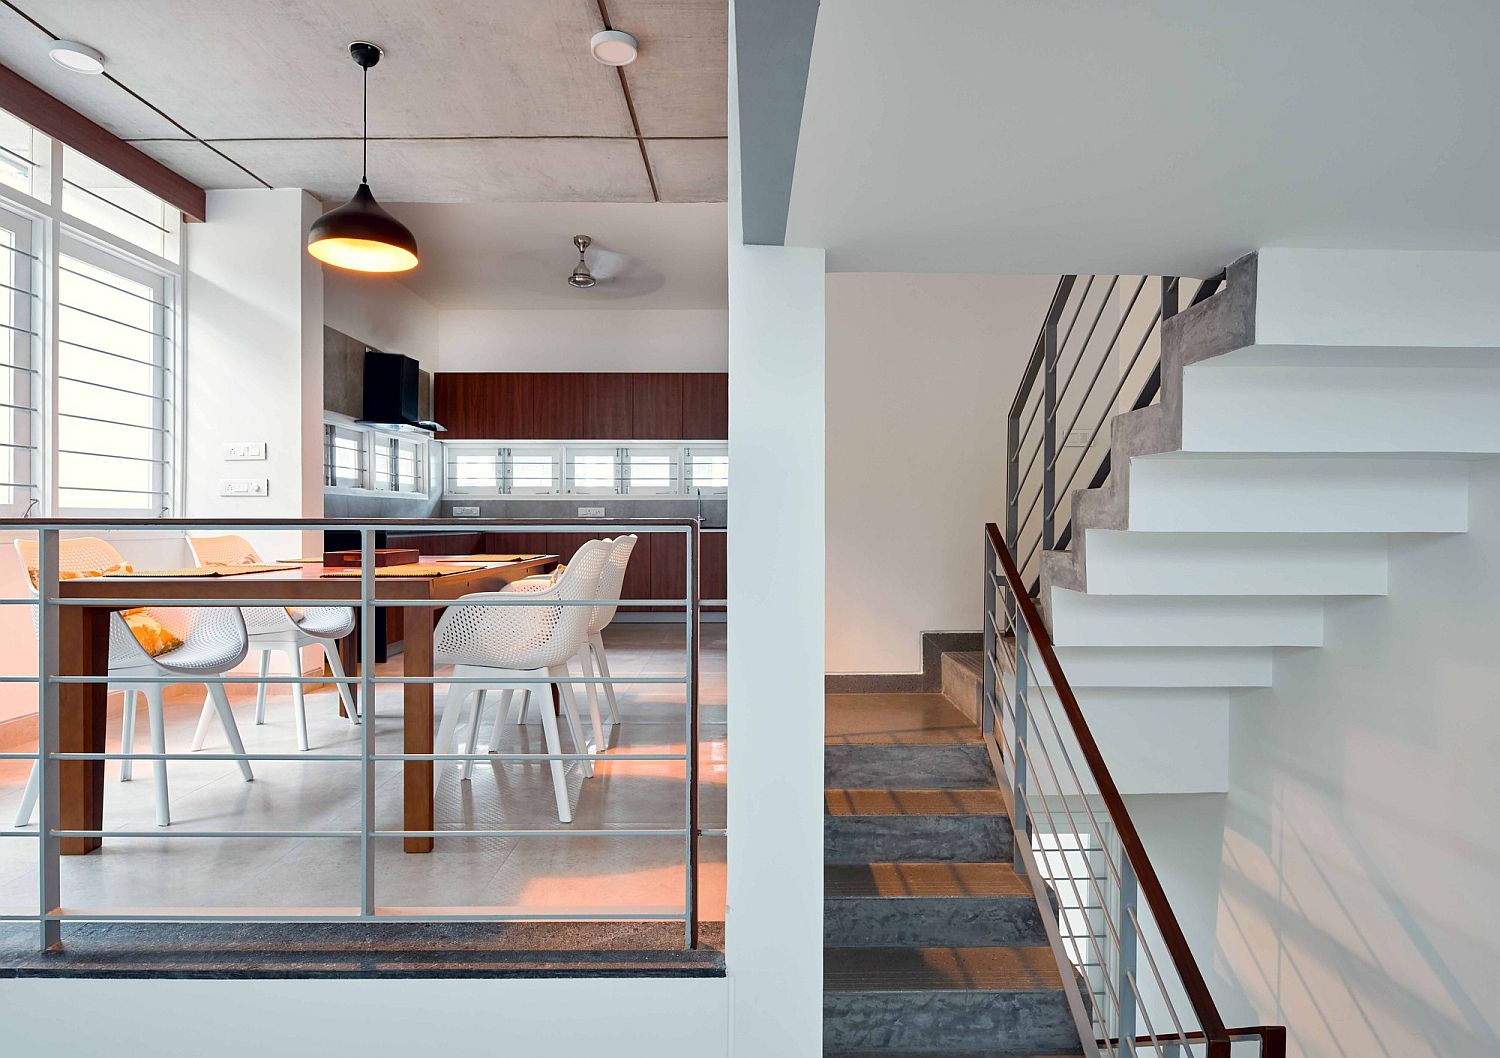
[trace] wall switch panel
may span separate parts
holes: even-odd
[[[1063,447],[1068,448],[1080,448],[1087,447],[1089,443],[1090,431],[1085,429],[1080,429],[1071,431],[1066,436]]]
[[[268,479],[238,478],[226,478],[221,480],[220,486],[221,490],[220,495],[226,497],[264,497],[268,495]]]
[[[452,513],[454,517],[478,517],[480,513],[480,506],[469,506],[455,505],[452,509]]]
[[[601,518],[605,517],[605,509],[602,505],[595,507],[577,507],[577,516],[581,518]]]
[[[257,461],[266,459],[266,442],[233,442],[223,444],[223,458],[228,461]]]

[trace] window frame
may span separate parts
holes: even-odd
[[[538,441],[466,440],[440,442],[443,451],[440,497],[447,499],[510,499],[576,497],[611,497],[629,500],[728,495],[728,485],[691,486],[689,468],[693,452],[721,457],[727,461],[728,445],[722,441]],[[520,488],[515,485],[514,464],[519,455],[545,454],[553,460],[555,471],[551,488]],[[613,464],[611,485],[576,485],[573,478],[573,455],[608,455]],[[669,456],[669,482],[664,485],[630,483],[630,465],[633,456]],[[456,469],[459,458],[476,455],[493,463],[493,485],[458,485]]]
[[[183,485],[184,428],[186,421],[184,373],[187,355],[182,336],[187,247],[180,213],[163,205],[172,218],[164,235],[170,256],[159,255],[64,209],[63,178],[64,143],[33,128],[34,143],[46,147],[34,164],[38,181],[46,180],[32,195],[8,184],[0,184],[0,210],[29,219],[32,225],[37,299],[31,402],[33,456],[32,497],[23,511],[10,511],[16,504],[0,504],[7,513],[35,513],[47,516],[140,518],[172,515],[180,509]],[[59,478],[59,404],[60,260],[64,257],[107,259],[106,270],[146,277],[163,292],[156,315],[161,325],[157,360],[168,372],[160,372],[159,422],[163,428],[153,449],[153,460],[160,458],[152,483],[160,487],[161,504],[148,507],[62,505]]]
[[[327,415],[324,420],[323,447],[323,480],[325,493],[359,495],[425,497],[431,494],[433,439],[364,425],[346,417]],[[330,477],[334,468],[332,458],[332,439],[340,435],[357,438],[360,462],[356,484],[339,483]],[[410,446],[413,475],[411,487],[394,488],[389,484],[380,484],[379,461],[383,445],[388,459],[394,459],[393,465],[398,465],[394,481],[399,487],[403,482],[396,455],[403,446]]]
[[[39,468],[42,434],[39,401],[42,353],[43,308],[41,256],[36,251],[40,233],[37,218],[11,208],[0,198],[0,229],[15,236],[15,245],[3,250],[17,260],[26,260],[20,267],[27,273],[21,286],[0,280],[0,293],[10,304],[9,323],[0,326],[8,350],[0,370],[6,371],[8,392],[0,395],[0,411],[10,419],[9,440],[0,441],[8,455],[0,472],[0,486],[12,493],[9,501],[0,499],[0,512],[7,516],[23,516],[42,503]]]

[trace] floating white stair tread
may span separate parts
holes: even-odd
[[[1088,687],[1203,687],[1258,688],[1272,685],[1273,649],[1256,647],[1172,648],[1059,647],[1056,652],[1070,685],[1078,692]],[[1033,665],[1032,680],[1044,686],[1051,686],[1050,676],[1038,665]]]
[[[1230,533],[1152,533],[1088,529],[1085,556],[1089,594],[1104,595],[1287,595],[1342,596],[1380,595],[1386,593],[1388,574],[1388,539],[1384,534]]]
[[[1057,646],[1169,646],[1173,647],[1216,646],[1322,646],[1324,607],[1322,599],[1279,596],[1198,597],[1186,596],[1104,596],[1054,588],[1051,602],[1054,641]]]
[[[1468,466],[1462,462],[1416,458],[1353,458],[1203,457],[1185,453],[1138,458],[1130,463],[1129,524],[1130,531],[1319,533],[1464,532],[1468,525]]]

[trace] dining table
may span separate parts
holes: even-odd
[[[217,600],[264,599],[289,600],[310,605],[347,604],[359,597],[360,578],[337,574],[319,562],[301,561],[288,568],[232,575],[152,575],[148,573],[61,580],[56,590],[61,600],[80,600],[80,605],[58,606],[58,676],[100,676],[99,682],[58,684],[59,711],[58,742],[62,754],[105,754],[106,736],[109,615],[113,611],[166,599],[211,605]],[[376,571],[375,602],[431,603],[403,606],[403,676],[434,676],[433,636],[436,617],[444,606],[469,593],[498,590],[506,584],[553,568],[557,555],[528,555],[492,560],[423,555],[420,564],[452,567],[440,575],[406,576]],[[64,831],[103,831],[105,760],[64,759],[59,762],[60,829]],[[403,761],[403,830],[435,830],[435,763],[429,759]],[[420,682],[403,684],[403,753],[434,753],[434,684]],[[102,847],[101,835],[60,837],[60,853],[82,856]],[[427,853],[433,849],[433,837],[405,837],[402,842],[406,853]],[[361,711],[371,716],[371,706],[362,704]]]

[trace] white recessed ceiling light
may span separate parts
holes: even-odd
[[[56,64],[72,72],[94,75],[102,74],[105,67],[103,54],[97,50],[81,43],[71,41],[59,40],[54,42],[49,51],[49,55]]]
[[[638,57],[638,42],[634,36],[624,31],[606,29],[595,34],[590,41],[591,52],[596,60],[603,64],[616,67],[628,65]]]

